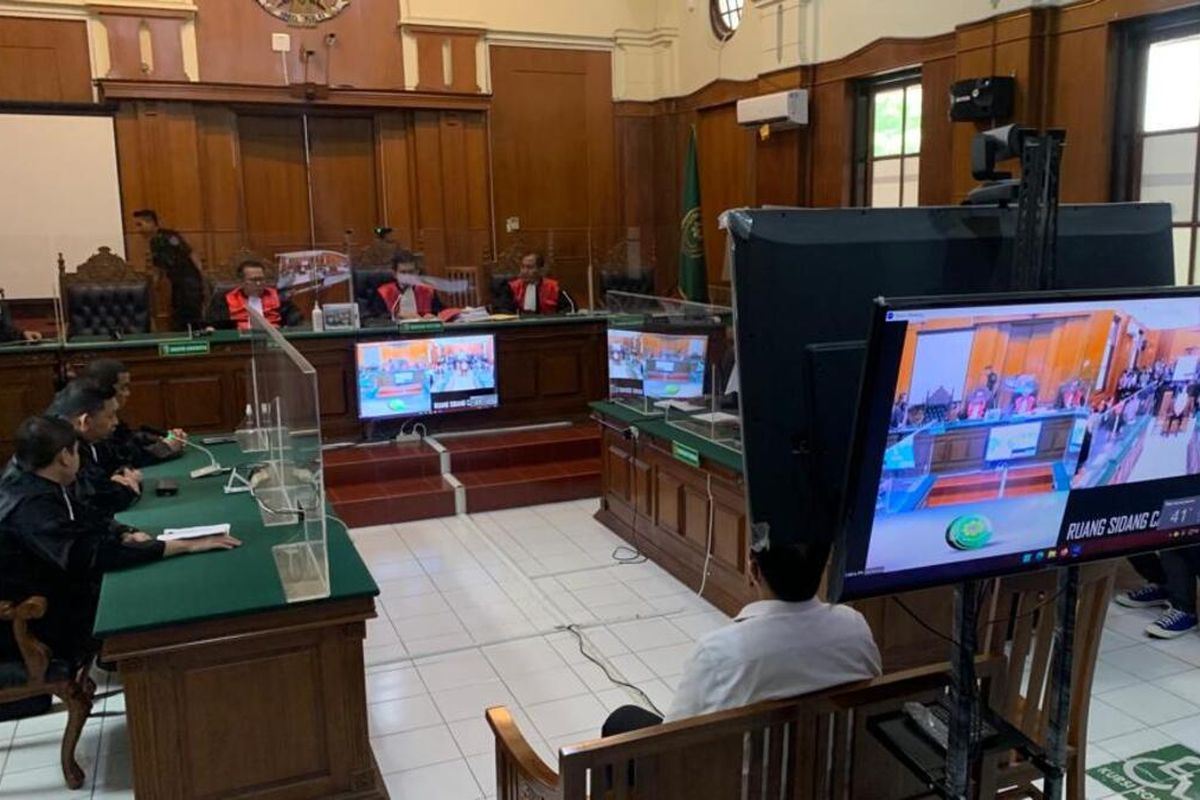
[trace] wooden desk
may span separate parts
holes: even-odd
[[[133,374],[133,395],[123,417],[132,426],[180,427],[196,433],[231,431],[242,421],[246,395],[250,339],[231,331],[218,331],[209,338],[209,354],[181,357],[160,357],[159,343],[179,339],[168,334],[132,335],[119,342],[100,339],[0,347],[0,459],[11,454],[13,432],[23,418],[43,411],[53,395],[55,378],[96,358],[111,357],[127,363]],[[499,408],[444,415],[425,421],[429,431],[476,428],[586,417],[589,402],[605,396],[606,322],[605,316],[567,315],[494,322],[446,325],[444,336],[495,333]],[[360,438],[367,429],[357,418],[357,383],[354,345],[359,342],[422,337],[434,334],[405,333],[393,326],[352,331],[316,333],[298,329],[284,332],[318,371],[323,435],[326,439]]]
[[[712,522],[710,572],[703,597],[731,616],[757,597],[749,581],[749,546],[741,455],[668,425],[659,418],[647,418],[618,405],[600,401],[590,406],[603,427],[601,507],[595,518],[691,588],[699,589],[709,544],[710,486],[712,499]],[[898,670],[945,661],[950,645],[913,620],[897,603],[884,598],[853,603],[870,623],[887,670]],[[954,590],[941,588],[902,595],[903,603],[928,624],[949,637]],[[672,450],[676,442],[700,454],[698,468],[676,458]],[[636,439],[623,432],[636,429]]]
[[[191,452],[186,458],[147,470],[148,485],[162,476],[179,479],[182,491],[174,498],[147,497],[120,519],[156,535],[164,527],[227,520],[244,543],[238,550],[180,557],[104,576],[95,632],[103,641],[103,657],[118,664],[125,689],[135,794],[141,800],[183,800],[193,798],[347,799],[388,797],[369,744],[363,654],[366,620],[375,616],[374,599],[379,591],[344,530],[329,522],[329,558],[332,594],[325,600],[289,605],[285,601],[270,549],[291,533],[290,527],[263,529],[255,503],[246,495],[224,496],[224,477],[190,480],[186,473],[208,460]],[[232,445],[216,453],[227,466],[241,461]]]

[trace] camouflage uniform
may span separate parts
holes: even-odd
[[[150,248],[153,265],[165,273],[172,286],[172,321],[174,330],[185,331],[190,324],[195,329],[203,326],[203,280],[191,258],[191,247],[179,233],[169,229],[161,228],[150,238]]]

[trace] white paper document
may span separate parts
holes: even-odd
[[[712,423],[733,422],[737,422],[739,418],[736,415],[725,412],[714,412],[694,415],[692,419],[704,422]]]
[[[160,541],[168,541],[189,539],[230,534],[231,526],[227,524],[221,524],[181,528],[167,529],[156,538]]]
[[[655,408],[673,408],[685,412],[701,411],[705,408],[704,406],[677,400],[662,400],[654,403]]]

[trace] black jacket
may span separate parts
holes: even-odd
[[[123,544],[120,537],[131,529],[73,499],[70,491],[49,480],[20,469],[12,469],[0,481],[0,600],[20,601],[34,594],[48,597],[48,615],[33,625],[33,631],[58,658],[81,659],[95,649],[90,636],[98,601],[100,581],[105,572],[161,559],[166,545],[160,542]],[[10,626],[0,626],[0,658],[18,657]]]
[[[122,460],[119,452],[108,441],[92,445],[80,439],[78,448],[81,464],[74,488],[74,497],[81,503],[91,507],[105,516],[110,517],[131,507],[140,499],[140,495],[131,489],[112,480],[112,475],[120,469],[131,465]]]

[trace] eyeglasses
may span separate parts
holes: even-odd
[[[255,284],[257,285],[266,283],[266,277],[247,277],[243,279],[246,283]]]

